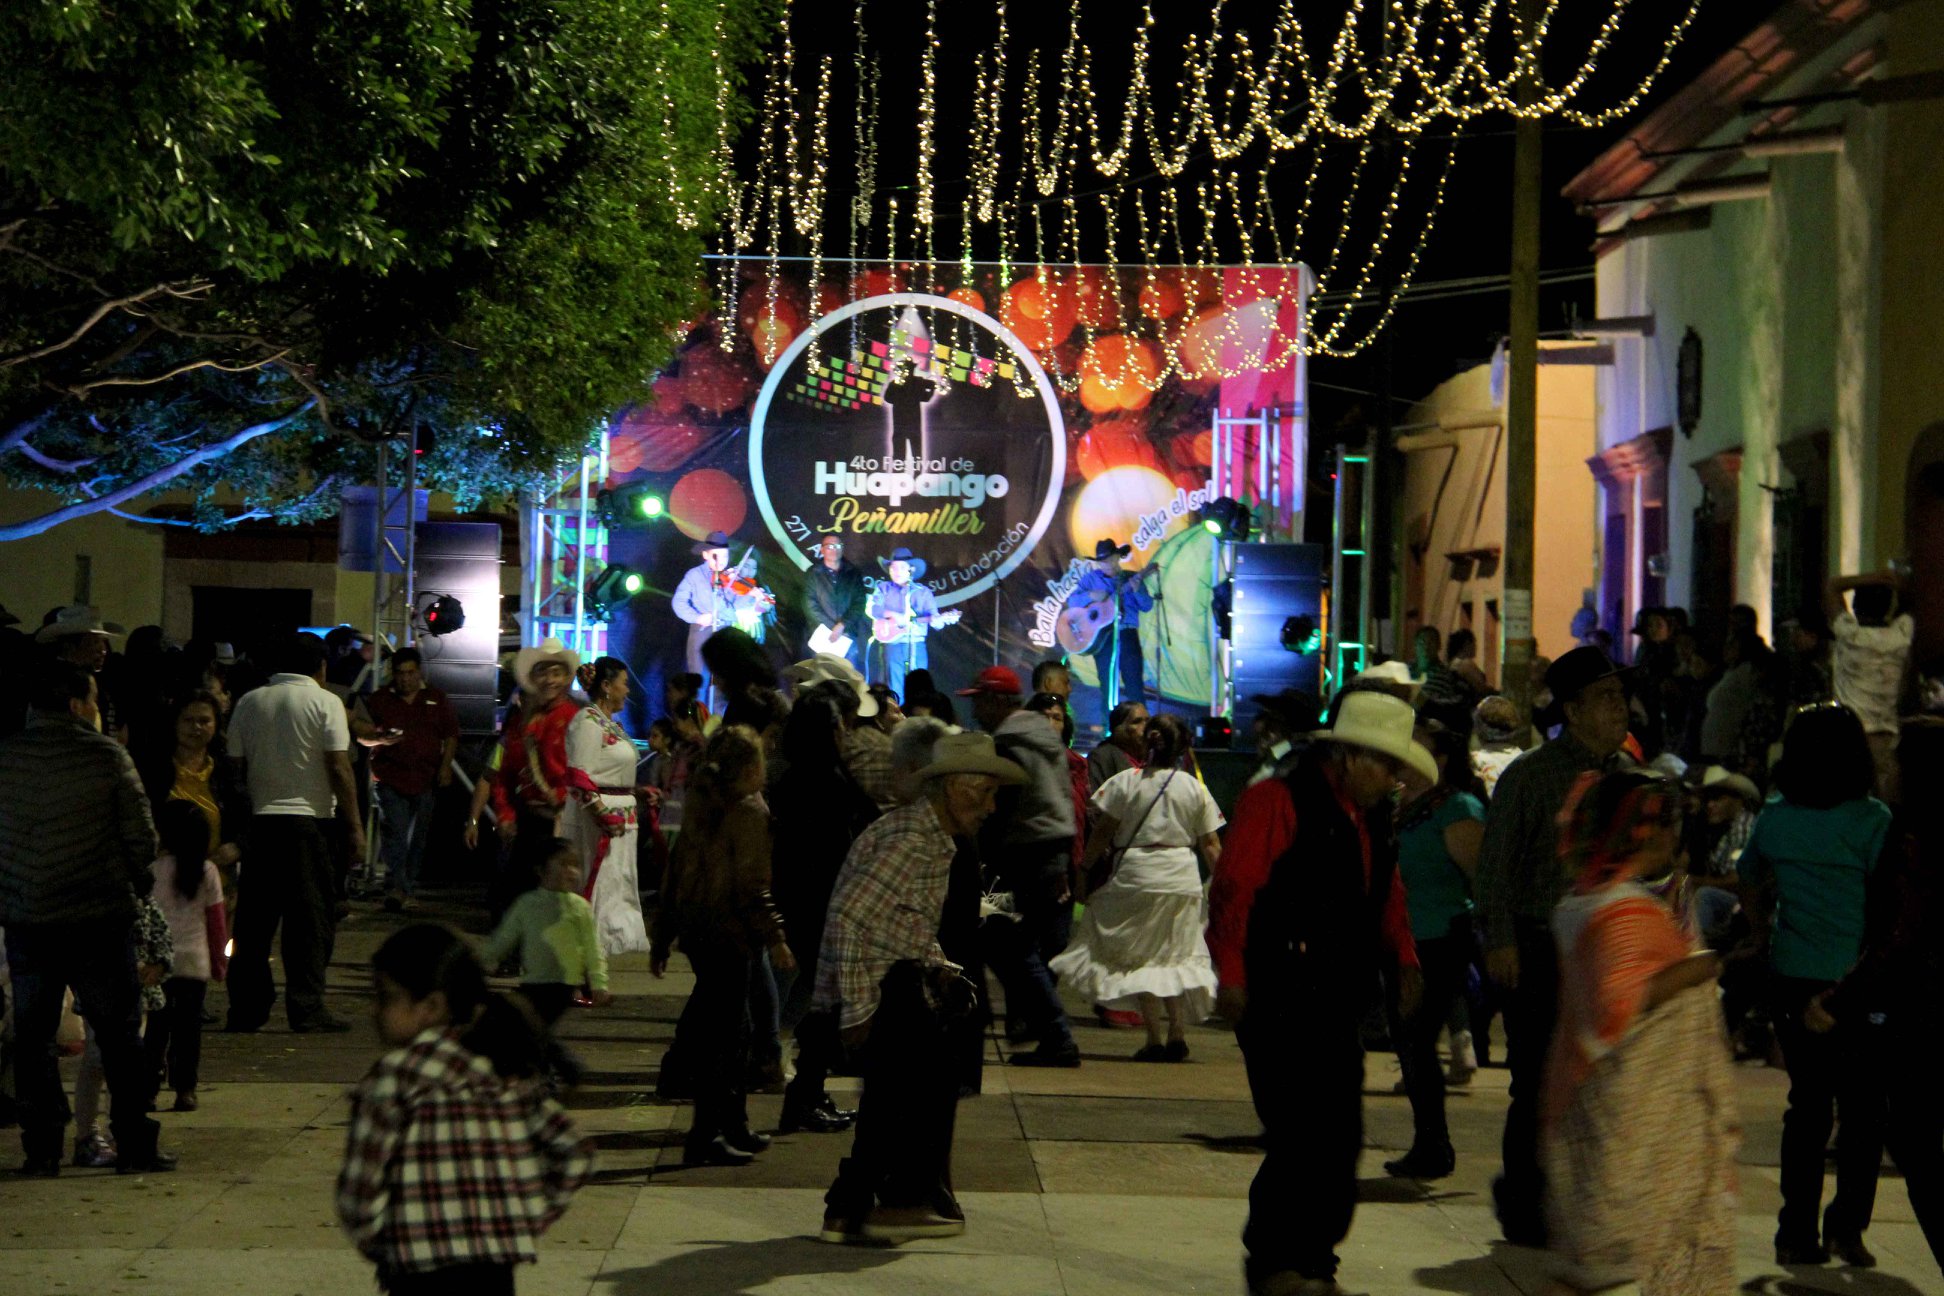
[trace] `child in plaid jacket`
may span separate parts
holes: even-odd
[[[395,933],[374,956],[378,1033],[391,1047],[354,1091],[345,1163],[337,1184],[338,1215],[362,1253],[377,1264],[379,1283],[393,1296],[462,1290],[482,1296],[514,1292],[514,1266],[537,1259],[536,1238],[558,1218],[592,1169],[592,1154],[539,1081],[542,1041],[529,1017],[486,987],[483,971],[463,938],[436,924],[417,924]]]

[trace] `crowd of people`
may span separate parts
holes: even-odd
[[[1266,1143],[1243,1240],[1253,1293],[1328,1296],[1355,1210],[1366,1042],[1387,1034],[1413,1114],[1414,1142],[1386,1171],[1433,1181],[1456,1167],[1444,1099],[1490,1056],[1496,1016],[1512,1082],[1494,1201],[1508,1241],[1556,1249],[1568,1290],[1707,1294],[1734,1290],[1732,1045],[1789,1068],[1777,1261],[1865,1266],[1878,1163],[1890,1149],[1933,1249],[1944,1247],[1939,1116],[1912,1072],[1939,1024],[1937,810],[1898,793],[1935,782],[1943,734],[1907,677],[1911,629],[1889,577],[1833,581],[1825,629],[1798,622],[1778,653],[1738,608],[1712,660],[1677,608],[1642,612],[1630,665],[1587,642],[1544,664],[1532,727],[1491,686],[1468,633],[1421,632],[1408,659],[1376,664],[1325,702],[1294,691],[1250,700],[1258,768],[1233,806],[1217,805],[1178,715],[1122,702],[1091,753],[1076,753],[1066,666],[991,667],[950,693],[915,659],[897,689],[870,685],[845,656],[816,654],[779,674],[748,634],[721,628],[695,642],[691,672],[667,679],[644,766],[620,719],[634,682],[625,662],[543,642],[511,662],[519,691],[477,780],[465,839],[497,838],[484,939],[416,921],[391,935],[373,965],[385,1057],[359,1087],[338,1208],[391,1291],[431,1290],[457,1273],[501,1291],[591,1165],[554,1097],[580,1074],[553,1031],[573,1006],[609,1002],[609,959],[639,952],[659,978],[679,953],[695,976],[657,1091],[692,1102],[688,1164],[746,1166],[770,1144],[749,1122],[748,1092],[783,1085],[782,1130],[852,1136],[826,1199],[825,1240],[894,1242],[963,1232],[950,1155],[957,1102],[979,1090],[987,1023],[1001,1028],[1013,1066],[1080,1067],[1068,1001],[1143,1032],[1134,1061],[1184,1063],[1192,1028],[1216,1012],[1234,1022]],[[151,1115],[163,1085],[193,1111],[207,983],[228,978],[227,1030],[260,1030],[277,1000],[269,956],[281,929],[285,1012],[293,1032],[346,1030],[324,1002],[324,981],[350,862],[364,859],[367,787],[376,788],[386,908],[416,910],[433,791],[454,779],[456,724],[410,649],[383,659],[303,634],[276,648],[259,678],[225,649],[107,653],[120,629],[76,607],[50,613],[23,675],[31,716],[0,748],[0,907],[11,980],[13,1100],[30,1174],[58,1174],[69,1111],[52,1047],[68,1009],[84,1021],[75,1161],[135,1173],[172,1169]],[[863,1077],[857,1111],[840,1108],[825,1087],[834,1072]],[[1835,1129],[1837,1196],[1822,1210],[1823,1154]],[[468,1178],[449,1165],[457,1142],[491,1172]],[[489,990],[493,972],[519,978],[511,997]],[[388,1165],[421,1167],[408,1193]]]

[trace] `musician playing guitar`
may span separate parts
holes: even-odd
[[[878,561],[889,579],[878,584],[867,604],[876,643],[872,656],[871,682],[886,684],[902,701],[905,677],[911,670],[928,668],[926,641],[930,630],[957,623],[959,612],[940,612],[932,589],[920,583],[926,564],[902,545]]]
[[[870,628],[865,612],[867,592],[862,572],[843,555],[844,543],[837,535],[823,535],[818,542],[815,559],[805,577],[805,615],[812,653],[826,653],[844,657],[862,673]]]
[[[1062,640],[1071,650],[1085,651],[1093,657],[1108,710],[1124,702],[1145,703],[1144,660],[1138,632],[1139,615],[1154,608],[1156,599],[1145,590],[1145,579],[1158,569],[1152,566],[1131,576],[1122,572],[1121,563],[1131,552],[1131,545],[1117,545],[1113,539],[1101,539],[1096,545],[1093,570],[1084,576],[1069,597],[1060,628]]]

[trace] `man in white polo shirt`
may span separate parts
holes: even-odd
[[[335,937],[334,871],[328,821],[335,815],[342,821],[353,857],[363,857],[365,846],[350,758],[350,733],[345,705],[323,687],[326,652],[321,638],[301,633],[286,643],[273,661],[280,673],[236,702],[228,734],[229,752],[241,765],[254,812],[240,881],[234,954],[229,968],[229,1032],[255,1032],[267,1022],[275,996],[269,949],[281,922],[287,1017],[292,1031],[344,1032],[349,1023],[327,1012],[324,1002],[325,975]]]
[[[1831,624],[1832,683],[1835,699],[1856,713],[1865,731],[1877,770],[1877,797],[1894,806],[1899,803],[1901,790],[1896,748],[1900,732],[1900,706],[1914,634],[1914,619],[1898,607],[1902,581],[1894,570],[1832,578],[1825,590],[1825,608]]]

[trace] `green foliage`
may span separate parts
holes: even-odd
[[[368,473],[370,439],[432,428],[439,447],[421,466],[432,485],[478,502],[522,486],[580,449],[608,412],[639,399],[700,303],[699,261],[740,107],[739,72],[765,40],[777,0],[326,0],[204,4],[174,0],[19,0],[0,14],[0,476],[50,491],[81,512],[148,479],[199,492],[198,523],[220,525],[213,487],[227,481],[258,511],[297,519],[330,511],[338,488]],[[193,454],[250,431],[232,451],[183,468]]]

